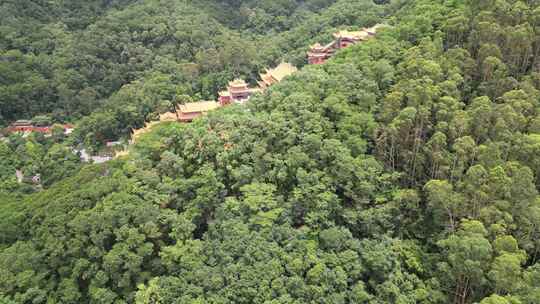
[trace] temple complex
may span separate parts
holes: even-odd
[[[230,104],[234,102],[237,103],[242,104],[246,101],[255,93],[261,90],[257,88],[249,88],[248,84],[242,79],[236,79],[228,83],[227,89],[223,91],[219,92],[219,105],[224,106]]]
[[[35,127],[34,126],[30,120],[20,120],[16,121],[9,126],[7,130],[9,132],[31,132],[33,131]]]
[[[274,84],[278,83],[284,78],[296,72],[297,68],[291,64],[283,62],[276,67],[272,69],[266,69],[265,73],[260,74],[261,81],[258,82],[260,88],[263,90]]]
[[[170,121],[191,122],[196,118],[220,107],[234,103],[243,104],[254,94],[262,91],[272,85],[281,81],[286,77],[296,72],[298,69],[289,63],[282,63],[272,69],[266,69],[265,72],[260,74],[261,79],[258,83],[260,87],[254,88],[250,88],[248,84],[242,79],[236,79],[228,83],[227,89],[219,93],[219,97],[218,102],[212,101],[205,101],[188,103],[179,106],[176,112],[168,112],[160,115],[159,121],[147,122],[144,127],[140,129],[134,129],[132,132],[132,143],[136,142],[140,136],[150,131],[153,126],[163,122]],[[117,157],[123,156],[127,154],[127,149],[117,153]]]
[[[35,132],[39,133],[48,134],[52,133],[53,126],[38,126],[34,125],[32,121],[28,120],[18,120],[11,124],[6,130],[9,133],[26,133]],[[74,126],[70,124],[61,125],[66,135],[72,133]]]

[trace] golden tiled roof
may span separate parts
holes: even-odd
[[[230,82],[229,81],[229,86],[232,87],[240,87],[247,86],[247,84],[243,79],[237,78]]]
[[[189,113],[206,112],[212,110],[213,110],[219,107],[218,103],[214,101],[203,101],[199,102],[196,102],[188,103],[181,105],[180,106],[180,112],[183,113]]]
[[[326,51],[328,51],[332,50],[335,45],[335,41],[333,41],[329,43],[322,48]]]
[[[160,121],[162,122],[167,121],[175,121],[177,119],[175,113],[171,112],[166,112],[168,113],[161,114],[159,120]]]
[[[310,46],[310,48],[314,50],[315,49],[322,49],[322,45],[319,43],[315,43],[315,44]]]
[[[374,26],[369,28],[365,28],[360,31],[351,31],[343,30],[333,34],[336,39],[343,38],[354,40],[363,40],[367,39],[371,35],[375,34],[379,28],[383,27],[385,25],[380,24],[378,24]]]
[[[265,80],[272,78],[278,81],[279,82],[280,81],[287,76],[291,75],[297,71],[296,67],[289,63],[282,62],[276,67],[272,69],[267,69],[266,74],[262,75],[261,73],[261,77],[264,81]]]
[[[333,34],[336,39],[342,38],[354,40],[363,40],[367,38],[368,38],[369,34],[368,32],[363,30],[361,31],[350,31],[344,30]]]

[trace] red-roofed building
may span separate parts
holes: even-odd
[[[334,54],[335,50],[335,42],[333,42],[325,46],[323,46],[318,43],[312,46],[311,47],[307,54],[308,56],[308,60],[309,64],[322,64]]]
[[[27,120],[18,120],[10,125],[6,130],[9,133],[26,133],[35,132],[39,133],[48,134],[52,133],[53,126],[35,126],[31,121]],[[74,126],[70,124],[63,125],[65,134],[70,134],[73,130]]]

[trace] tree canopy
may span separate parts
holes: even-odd
[[[390,1],[209,1],[89,1],[84,4],[74,1],[5,2],[10,11],[0,30],[11,34],[0,39],[1,62],[0,91],[1,113],[5,120],[47,114],[56,122],[64,117],[78,121],[75,133],[69,137],[11,136],[0,144],[0,303],[164,303],[320,303],[531,304],[540,302],[540,91],[538,2],[513,0],[481,1],[438,0]],[[257,70],[283,57],[303,66],[305,52],[311,42],[328,40],[336,28],[356,28],[377,23],[387,24],[374,39],[341,50],[324,65],[304,65],[300,71],[250,99],[246,105],[225,106],[187,124],[172,122],[158,124],[129,147],[129,154],[103,164],[81,164],[70,146],[81,144],[100,146],[100,141],[121,138],[184,95],[192,99],[213,98],[217,88],[238,74],[253,82]],[[16,170],[42,175],[40,184],[16,181]],[[33,27],[40,28],[34,34],[55,33],[54,40],[25,35]],[[52,16],[38,11],[54,7]],[[29,22],[18,24],[19,13]],[[15,103],[26,98],[37,103]]]

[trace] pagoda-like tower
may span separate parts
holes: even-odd
[[[249,99],[251,95],[251,91],[249,88],[247,83],[242,79],[236,79],[230,82],[229,83],[228,90],[230,94],[233,101],[240,101]]]
[[[248,100],[251,96],[253,94],[261,90],[257,88],[249,88],[247,83],[241,79],[236,79],[228,83],[227,89],[219,93],[219,102],[222,106],[227,105],[233,102],[238,103],[243,103]]]

